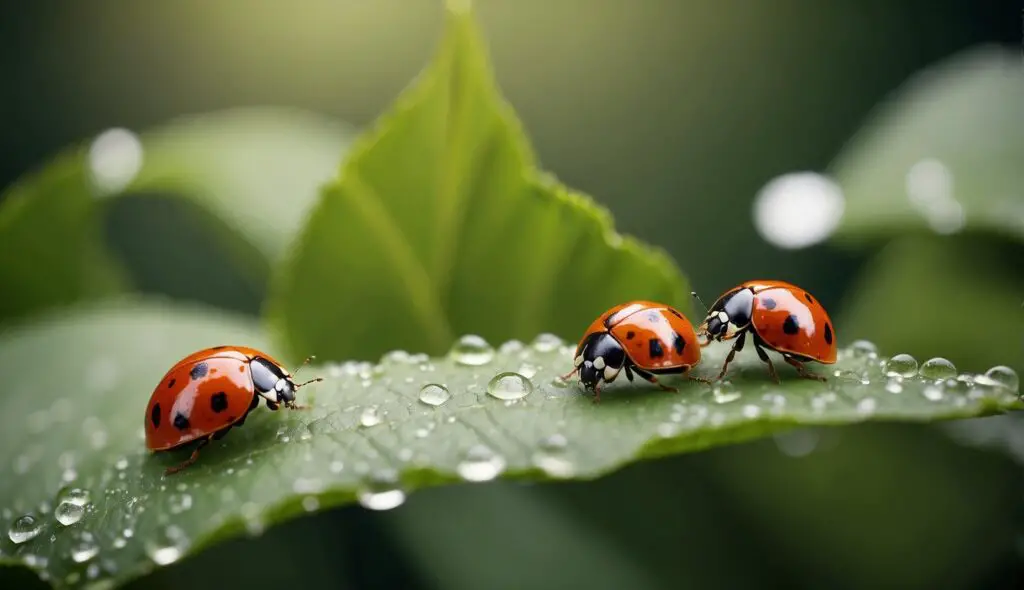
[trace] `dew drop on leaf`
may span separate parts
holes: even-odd
[[[400,486],[397,473],[391,470],[380,470],[372,473],[366,477],[357,497],[360,504],[365,508],[372,510],[381,511],[394,509],[404,503],[406,495]]]
[[[555,350],[562,346],[563,342],[558,336],[550,333],[541,333],[536,337],[532,343],[532,348],[538,352],[547,353]]]
[[[742,396],[740,392],[735,389],[731,382],[725,381],[714,384],[712,391],[712,400],[718,404],[725,404],[740,399]]]
[[[360,425],[366,428],[376,426],[382,422],[382,418],[375,406],[371,406],[364,409],[361,414],[359,419]]]
[[[887,381],[885,387],[886,391],[890,393],[897,394],[903,392],[902,377],[890,377]]]
[[[418,398],[420,402],[432,406],[441,406],[451,398],[451,394],[447,388],[442,384],[430,383],[423,386],[420,390]]]
[[[857,404],[856,408],[859,414],[869,415],[874,413],[877,407],[877,401],[871,397],[867,397],[860,400]]]
[[[925,398],[931,401],[940,401],[944,398],[944,393],[942,388],[938,386],[933,384],[929,384],[923,389],[922,394]]]
[[[183,556],[189,545],[189,541],[183,530],[175,525],[168,525],[162,529],[152,538],[145,543],[145,551],[149,558],[158,565],[168,565],[177,561]]]
[[[902,353],[894,356],[885,362],[885,374],[889,377],[912,377],[916,375],[918,371],[918,364],[915,358],[908,354]]]
[[[470,366],[480,366],[488,363],[494,358],[494,350],[487,341],[478,335],[469,334],[461,337],[454,343],[449,353],[450,357],[458,364]]]
[[[1005,388],[1015,391],[1019,389],[1019,378],[1016,372],[1011,368],[1007,366],[994,366],[985,373],[985,376]]]
[[[13,543],[18,544],[24,543],[33,539],[42,531],[42,522],[37,520],[33,515],[23,515],[14,521],[8,531],[8,536]]]
[[[83,538],[72,546],[70,554],[73,561],[77,563],[84,563],[95,557],[99,553],[100,549],[99,545],[91,538]]]
[[[955,378],[957,374],[957,370],[954,364],[950,361],[941,357],[936,357],[927,360],[921,364],[918,372],[920,376],[929,379],[937,380],[951,378]]]
[[[60,502],[54,511],[54,517],[62,526],[69,526],[78,523],[84,515],[85,511],[85,507],[80,505],[69,502]]]
[[[493,397],[503,400],[516,400],[521,399],[533,392],[533,385],[531,381],[525,377],[515,372],[503,372],[494,376],[489,382],[487,386],[487,393]]]
[[[877,357],[878,352],[875,344],[866,340],[857,340],[850,344],[849,351],[854,358],[867,359],[873,359]]]
[[[457,467],[457,472],[464,480],[472,482],[480,482],[492,480],[500,474],[505,468],[505,459],[486,446],[477,444],[471,447]]]

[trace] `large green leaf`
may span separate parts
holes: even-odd
[[[1019,49],[985,46],[957,55],[920,73],[878,110],[866,127],[856,135],[831,167],[846,196],[846,209],[838,234],[842,239],[855,239],[859,236],[887,236],[910,230],[932,230],[944,233],[957,231],[963,227],[993,231],[1019,240],[1024,239],[1024,167],[1024,78],[1021,74]]]
[[[773,383],[751,350],[740,355],[730,381],[717,387],[682,382],[676,394],[619,379],[596,404],[575,385],[556,378],[569,367],[573,347],[547,335],[526,346],[512,340],[493,350],[456,347],[451,356],[430,358],[395,352],[376,363],[350,362],[302,369],[305,375],[321,374],[326,381],[300,390],[308,411],[255,411],[244,426],[202,452],[198,464],[175,476],[163,477],[163,469],[184,459],[189,451],[148,455],[141,438],[144,409],[150,390],[173,362],[197,347],[233,343],[267,346],[259,332],[246,322],[200,310],[124,300],[117,305],[64,314],[45,323],[25,326],[0,336],[0,370],[5,376],[5,410],[0,421],[0,463],[11,471],[0,482],[0,528],[14,535],[0,541],[0,562],[29,566],[60,587],[127,580],[232,536],[258,532],[276,521],[355,500],[372,509],[394,508],[415,488],[455,481],[480,482],[500,477],[536,479],[595,478],[638,460],[747,440],[801,424],[838,425],[869,420],[921,422],[984,415],[1021,407],[1016,390],[987,379],[936,381],[914,376],[910,367],[887,367],[908,377],[884,377],[881,358],[865,347],[845,351],[828,384],[800,379],[784,368],[782,385]],[[726,346],[709,347],[700,369],[710,375],[722,363]]]
[[[203,209],[211,233],[241,242],[243,247],[227,245],[228,262],[253,281],[265,282],[268,269],[301,225],[322,183],[336,174],[338,159],[342,156],[353,133],[347,126],[322,116],[282,108],[246,108],[182,118],[136,136],[122,129],[101,134],[91,144],[73,147],[8,188],[0,206],[0,283],[19,286],[0,299],[0,322],[82,300],[104,297],[127,289],[134,281],[105,238],[104,213],[123,196],[169,194]],[[154,251],[177,251],[190,244],[161,241]],[[150,267],[166,267],[167,259],[150,257]],[[186,257],[184,264],[194,268],[195,260]],[[186,234],[177,233],[179,242],[188,239]]]
[[[535,170],[533,157],[515,115],[496,89],[483,45],[471,15],[449,7],[446,33],[433,63],[353,149],[339,180],[325,190],[290,258],[275,281],[269,308],[271,321],[295,357],[313,353],[327,359],[371,359],[393,347],[438,354],[459,334],[475,333],[489,339],[530,338],[544,330],[569,338],[601,311],[622,300],[643,297],[676,304],[685,313],[689,306],[686,282],[665,254],[614,233],[608,214],[585,196],[573,192]]]

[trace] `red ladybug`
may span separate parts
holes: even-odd
[[[180,447],[199,439],[199,443],[188,460],[165,471],[168,475],[183,469],[196,461],[200,449],[212,440],[222,438],[233,427],[241,426],[250,411],[256,408],[262,396],[270,410],[277,410],[281,404],[293,409],[304,408],[295,403],[295,390],[304,385],[323,380],[319,377],[298,385],[279,362],[259,350],[238,346],[218,346],[193,353],[176,363],[165,375],[153,391],[145,413],[146,447],[153,451],[164,451]]]
[[[802,363],[812,361],[828,364],[835,364],[837,353],[836,337],[832,322],[823,306],[805,290],[784,281],[759,280],[746,282],[724,293],[710,308],[706,318],[696,331],[703,347],[713,341],[736,339],[717,379],[723,378],[737,351],[742,350],[747,334],[751,332],[754,347],[758,355],[768,366],[769,373],[775,381],[779,381],[777,373],[764,348],[780,353],[788,364],[792,365],[802,377],[824,381],[824,377],[807,371]]]
[[[693,327],[683,314],[667,305],[648,301],[632,301],[611,308],[596,319],[585,332],[576,349],[574,361],[575,369],[562,377],[566,379],[578,372],[585,388],[595,391],[595,402],[600,400],[600,385],[613,381],[623,369],[631,382],[634,373],[668,391],[677,391],[657,381],[656,375],[676,374],[685,375],[700,362],[701,352]],[[690,376],[692,380],[707,381],[702,378]]]

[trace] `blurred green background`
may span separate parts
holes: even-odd
[[[474,3],[502,90],[517,111],[544,168],[612,210],[618,228],[668,250],[706,300],[745,278],[782,278],[809,288],[833,312],[842,342],[869,337],[885,352],[948,357],[962,370],[981,371],[1000,363],[1024,370],[1022,239],[973,227],[953,236],[903,229],[870,241],[788,250],[769,245],[756,231],[751,211],[755,195],[768,181],[787,172],[825,170],[874,109],[915,72],[970,47],[993,41],[1020,50],[1020,14],[1006,3],[864,1],[751,3],[691,0],[488,1]],[[228,543],[137,583],[137,588],[310,585],[337,588],[1017,588],[1024,582],[1018,539],[1024,528],[1022,473],[1012,454],[964,446],[935,427],[875,426],[812,432],[636,466],[597,482],[536,486],[497,484],[428,490],[389,514],[347,508],[285,524],[256,539]],[[140,131],[182,115],[252,105],[294,105],[361,128],[374,119],[430,58],[441,30],[442,12],[438,1],[350,0],[180,2],[7,3],[0,10],[3,82],[0,181],[5,187],[65,146],[117,126]],[[108,240],[124,255],[141,289],[257,313],[263,297],[262,269],[248,269],[184,287],[176,280],[217,242],[195,211],[172,200],[119,202],[108,214]],[[998,150],[1005,136],[982,137],[1007,159],[994,164],[998,173],[1021,180],[1019,152]],[[1019,147],[1024,119],[1008,120],[1004,132]]]

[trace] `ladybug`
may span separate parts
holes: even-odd
[[[825,381],[825,377],[810,372],[803,366],[804,362],[814,361],[825,364],[835,364],[837,353],[836,337],[833,325],[824,307],[804,289],[783,281],[758,280],[746,282],[724,293],[710,308],[706,318],[696,331],[703,347],[714,341],[736,339],[717,378],[723,378],[736,353],[743,348],[748,332],[752,336],[754,348],[761,360],[767,364],[769,375],[778,383],[779,379],[774,366],[764,349],[769,349],[781,354],[786,362],[795,367],[800,377]]]
[[[200,441],[188,460],[176,466],[169,467],[165,472],[168,476],[196,462],[200,449],[213,440],[223,438],[232,427],[242,426],[249,412],[258,407],[261,397],[265,400],[267,407],[276,411],[282,404],[291,409],[303,409],[295,401],[295,391],[306,384],[321,381],[319,377],[298,385],[279,362],[259,350],[240,346],[217,346],[192,353],[175,364],[164,376],[152,392],[145,414],[145,435],[147,448],[154,452],[174,449],[195,441]]]
[[[658,382],[656,375],[678,374],[685,375],[700,362],[701,350],[693,326],[683,314],[669,306],[649,301],[631,301],[611,308],[596,319],[588,328],[579,342],[574,357],[574,369],[562,378],[567,379],[578,372],[584,387],[595,392],[595,402],[600,400],[600,386],[612,382],[623,369],[630,382],[634,373],[668,391],[677,390]],[[689,376],[691,380],[708,381],[699,377]]]

